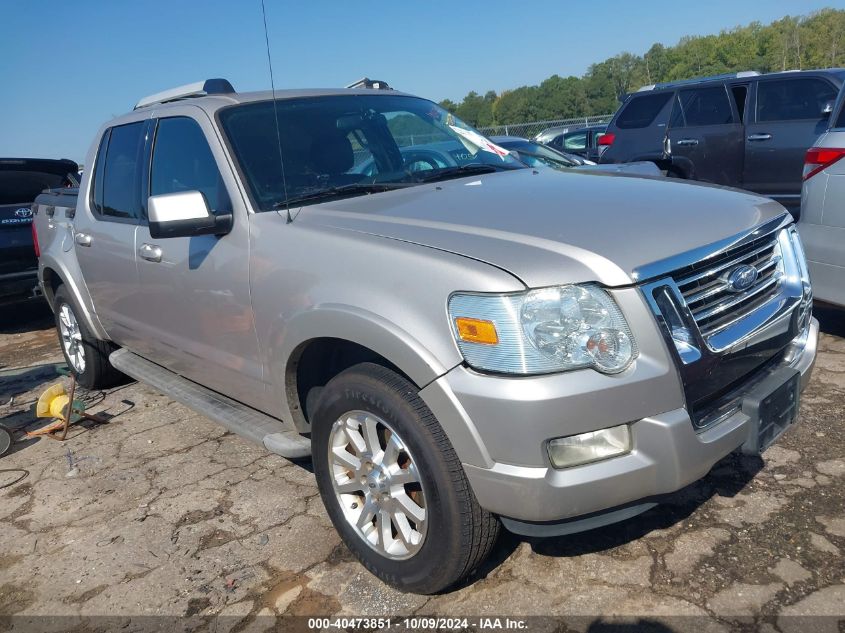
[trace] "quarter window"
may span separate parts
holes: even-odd
[[[827,103],[836,99],[837,92],[829,82],[819,78],[806,77],[777,80],[759,81],[757,91],[757,121],[821,120],[824,116],[823,111]]]
[[[671,97],[673,92],[662,92],[641,96],[635,96],[630,99],[617,119],[616,124],[619,128],[625,129],[640,128],[648,127],[652,123]]]
[[[215,213],[231,211],[229,200],[213,155],[201,127],[195,120],[187,117],[162,118],[158,123],[152,161],[150,189],[150,195],[156,195],[192,191],[199,191],[203,194],[210,209]]]
[[[111,128],[103,137],[95,166],[93,189],[93,209],[104,218],[137,219],[140,213],[139,172],[140,155],[143,148],[144,132],[144,121]]]

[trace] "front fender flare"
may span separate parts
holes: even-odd
[[[309,341],[321,338],[337,338],[352,342],[367,348],[385,358],[402,371],[417,387],[422,388],[462,361],[456,346],[450,357],[441,360],[414,336],[394,323],[377,314],[362,308],[340,304],[324,304],[299,314],[277,326],[270,340],[282,341],[280,345],[271,351],[269,361],[269,380],[280,395],[286,393],[286,378],[291,360],[296,350]],[[298,419],[292,413],[288,402],[279,402],[288,419]],[[444,327],[444,335],[448,335],[448,330]]]

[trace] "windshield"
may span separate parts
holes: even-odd
[[[366,194],[474,173],[523,168],[523,164],[438,105],[420,98],[380,94],[327,96],[287,99],[265,101],[229,107],[220,111],[219,120],[244,176],[256,210],[278,209],[288,204],[304,205],[335,198]],[[284,181],[279,156],[279,141],[284,161]],[[278,121],[278,139],[274,111]]]
[[[540,167],[544,167],[556,169],[567,169],[578,166],[580,163],[544,145],[538,143],[527,141],[520,142],[504,143],[508,149],[516,151],[520,160],[529,166],[535,168]]]

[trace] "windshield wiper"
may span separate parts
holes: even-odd
[[[511,170],[515,168],[486,164],[470,164],[462,166],[442,168],[435,173],[416,179],[415,181],[424,183],[476,174],[484,174],[504,170]]]
[[[354,183],[331,187],[315,191],[292,197],[274,204],[272,209],[282,209],[290,206],[294,206],[304,202],[308,202],[338,198],[349,195],[359,195],[384,192],[390,190],[412,186],[413,183],[403,183],[399,182],[383,183],[378,183],[368,182],[366,183]]]

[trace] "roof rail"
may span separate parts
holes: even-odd
[[[377,80],[372,80],[366,77],[364,77],[359,80],[346,86],[347,89],[362,88],[381,90],[393,90],[385,81]]]
[[[134,109],[138,109],[150,105],[170,102],[188,98],[219,94],[232,94],[236,92],[232,85],[228,80],[219,78],[214,78],[177,87],[154,94],[143,98],[135,105]]]
[[[761,75],[758,71],[748,70],[750,71],[741,71],[734,73],[727,73],[704,77],[700,77],[674,81],[651,84],[643,86],[636,91],[638,92],[649,91],[659,89],[687,85],[696,84],[714,80],[740,78],[752,77]]]

